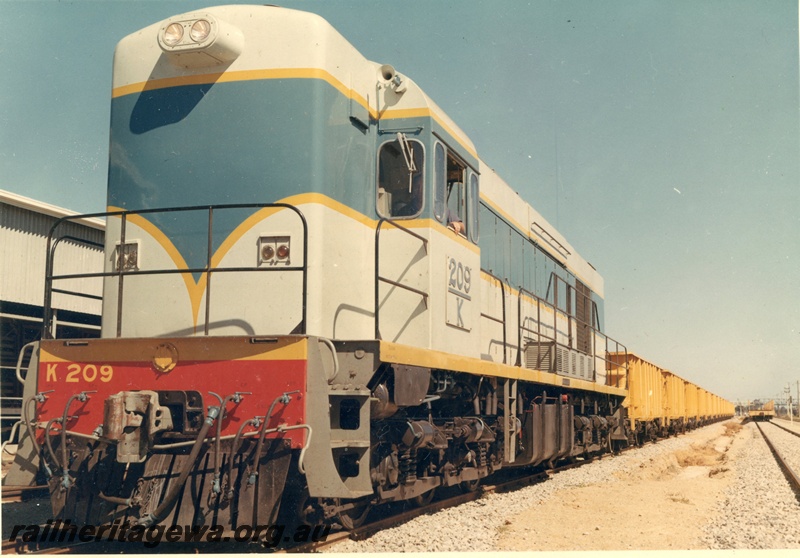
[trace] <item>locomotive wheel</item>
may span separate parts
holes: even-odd
[[[364,500],[360,502],[354,502],[354,507],[347,510],[338,512],[337,517],[342,527],[346,530],[351,531],[360,527],[365,521],[372,506],[369,500]],[[335,505],[339,506],[342,505],[342,501],[336,497],[335,501]]]
[[[435,489],[432,489],[422,494],[420,494],[412,498],[411,501],[415,506],[419,507],[423,507],[428,505],[432,501],[435,494]]]
[[[319,506],[317,498],[312,498],[309,496],[307,488],[302,491],[296,505],[297,505],[297,517],[304,523],[311,525],[315,525],[321,523],[323,519],[323,513]]]
[[[475,479],[473,480],[463,481],[459,483],[459,487],[463,493],[471,493],[477,491],[480,485],[480,479]]]

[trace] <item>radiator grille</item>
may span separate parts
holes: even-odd
[[[592,381],[592,360],[590,356],[572,349],[556,345],[552,342],[529,342],[525,348],[525,367],[529,369],[540,370]]]

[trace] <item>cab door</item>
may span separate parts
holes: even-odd
[[[456,152],[437,140],[434,145],[434,218],[437,223],[433,228],[436,241],[432,249],[432,291],[439,294],[443,303],[434,312],[432,349],[478,358],[480,354],[478,341],[480,333],[480,254],[478,246],[478,212],[479,180],[477,172],[466,163]]]
[[[423,142],[410,135],[398,131],[395,136],[390,136],[378,147],[378,182],[376,199],[378,219],[375,241],[375,255],[376,275],[375,280],[376,338],[395,343],[424,348],[430,346],[430,313],[431,295],[430,282],[429,233],[426,220],[425,153]]]

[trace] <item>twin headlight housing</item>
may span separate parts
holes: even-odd
[[[158,42],[163,52],[182,64],[191,66],[208,65],[231,62],[241,54],[244,43],[244,36],[238,28],[207,13],[181,15],[165,21],[160,28],[158,34]]]
[[[173,22],[166,27],[161,37],[164,44],[169,48],[174,48],[180,46],[185,45],[184,39],[187,35],[185,28],[186,24],[179,22]],[[188,33],[188,37],[191,41],[187,46],[193,46],[196,44],[202,44],[210,36],[212,28],[212,23],[204,18],[191,22]]]

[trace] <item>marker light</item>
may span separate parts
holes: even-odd
[[[291,236],[287,234],[279,234],[277,235],[265,235],[259,237],[257,247],[257,264],[259,267],[264,266],[289,266],[290,262],[289,258],[290,256]]]
[[[164,32],[163,40],[166,45],[170,46],[174,46],[178,44],[183,37],[184,33],[183,25],[176,22],[169,25]]]
[[[197,43],[201,43],[207,39],[211,31],[211,23],[204,19],[200,19],[193,23],[191,27],[190,34],[191,39]]]
[[[287,245],[283,244],[278,247],[277,251],[277,255],[279,259],[286,259],[289,255],[289,248]]]

